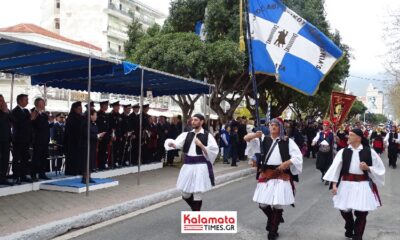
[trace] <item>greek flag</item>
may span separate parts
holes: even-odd
[[[336,46],[332,41],[319,30],[293,11],[288,8],[278,0],[249,0],[248,4],[251,41],[252,45],[253,65],[256,73],[262,73],[270,75],[275,75],[278,82],[294,89],[308,95],[314,95],[317,91],[320,83],[324,78],[340,59],[344,52]]]
[[[195,33],[199,36],[202,41],[205,41],[206,37],[205,27],[204,22],[200,21],[197,21],[195,27]]]

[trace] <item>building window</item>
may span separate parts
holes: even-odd
[[[60,0],[56,0],[56,8],[59,9],[60,9]]]
[[[109,0],[109,3],[112,4],[112,0]]]
[[[139,6],[136,6],[136,11],[139,11],[140,10]]]
[[[58,18],[56,18],[55,21],[55,29],[60,29],[60,22]]]
[[[111,47],[111,44],[109,40],[108,42],[108,49],[112,48]]]
[[[118,45],[118,51],[121,52],[121,45]]]
[[[122,4],[119,4],[119,10],[122,10]]]

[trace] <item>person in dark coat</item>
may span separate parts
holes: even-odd
[[[317,134],[314,138],[313,141],[313,145],[319,146],[318,147],[318,151],[317,155],[316,168],[321,171],[322,176],[321,177],[321,181],[324,182],[323,177],[331,165],[333,160],[334,135],[330,127],[330,122],[326,120],[324,121],[323,122],[323,130],[318,133]],[[326,181],[325,182],[325,186],[326,185],[330,184]]]
[[[139,103],[136,103],[132,104],[132,112],[129,116],[130,126],[131,124],[132,130],[132,136],[131,134],[132,142],[132,148],[131,153],[132,165],[138,165],[139,140],[140,122],[140,116],[139,112],[140,108]]]
[[[158,137],[157,148],[157,156],[156,160],[160,162],[161,160],[165,158],[166,152],[164,146],[165,141],[167,138],[169,128],[169,124],[166,120],[166,117],[164,116],[160,116],[159,119],[159,121],[157,125],[157,133]]]
[[[12,183],[7,180],[8,169],[8,165],[10,156],[11,130],[11,126],[12,116],[2,95],[0,93],[0,185],[12,185]]]
[[[86,115],[82,123],[80,133],[80,144],[79,146],[81,159],[82,183],[86,183],[87,176],[89,178],[89,182],[92,183],[96,182],[92,179],[90,177],[91,170],[95,168],[96,164],[96,152],[98,139],[100,139],[107,133],[105,132],[99,133],[97,125],[96,126],[97,114],[93,108],[90,112],[90,122],[89,139],[90,143],[88,149],[88,140],[87,142],[88,134],[88,120]],[[89,177],[87,171],[87,152],[89,149]]]
[[[231,166],[237,167],[238,166],[237,164],[240,141],[239,138],[239,131],[238,127],[234,127],[232,131],[231,132],[230,139],[230,143],[232,159]]]
[[[63,113],[60,113],[56,115],[56,122],[54,123],[53,130],[53,135],[51,140],[55,147],[54,146],[54,151],[57,156],[61,156],[63,155],[63,151],[62,150],[64,145],[65,121],[65,117]],[[62,159],[61,157],[56,159],[53,165],[53,166],[56,170],[57,171],[61,171]]]
[[[123,147],[122,156],[123,166],[127,166],[131,165],[131,160],[132,160],[131,156],[132,146],[133,145],[132,138],[132,131],[133,127],[131,123],[130,117],[131,111],[131,104],[124,103],[126,104],[122,104],[123,108],[123,113],[121,114],[122,122],[121,126],[123,137],[122,143]]]
[[[107,161],[111,159],[108,157],[112,155],[110,151],[110,142],[112,133],[110,129],[109,114],[107,113],[109,101],[103,101],[101,102],[100,103],[100,109],[97,113],[97,118],[96,122],[98,129],[98,131],[103,132],[107,132],[104,137],[100,140],[99,139],[98,148],[98,166],[99,170],[103,170],[113,166],[108,166]]]
[[[177,122],[178,124],[176,116],[171,119],[171,123],[169,124],[168,135],[167,133],[167,138],[175,139],[177,138],[179,134],[179,130],[177,124]],[[173,161],[176,155],[177,157],[178,153],[178,150],[174,149],[174,150],[167,151],[167,166],[173,166]]]
[[[31,143],[32,137],[32,132],[31,113],[25,108],[28,104],[28,95],[24,94],[17,95],[17,106],[12,110],[13,122],[12,140],[13,148],[13,155],[12,166],[14,177],[16,181],[15,184],[21,184],[21,182],[32,182],[31,178],[26,177],[26,175],[31,174],[31,167],[28,160],[30,159],[29,147]]]
[[[32,176],[32,180],[37,180],[37,174],[39,175],[39,179],[49,180],[50,179],[45,173],[48,167],[48,158],[50,135],[50,124],[48,120],[49,118],[45,111],[45,103],[44,99],[40,98],[36,98],[34,102],[35,107],[31,114],[33,134],[33,150],[32,163],[33,167]]]
[[[64,141],[64,151],[66,159],[65,162],[65,175],[80,175],[80,165],[81,167],[80,160],[79,149],[80,131],[83,119],[82,112],[82,106],[81,102],[76,102],[72,104],[70,112],[66,121]]]
[[[113,167],[119,168],[123,165],[123,161],[122,157],[123,151],[123,140],[122,119],[122,115],[119,113],[120,109],[120,105],[119,101],[114,101],[116,102],[111,103],[110,107],[112,107],[112,110],[110,114],[109,112],[109,124],[110,130],[112,134],[112,162],[114,165]]]

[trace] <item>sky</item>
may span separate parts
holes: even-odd
[[[389,15],[396,8],[400,13],[400,0],[382,0],[378,1],[368,0],[325,0],[325,9],[332,32],[336,29],[340,32],[343,42],[350,46],[352,55],[350,73],[347,83],[348,88],[357,96],[365,95],[365,90],[369,83],[373,83],[377,87],[384,91],[387,86],[383,85],[381,81],[367,80],[370,79],[388,79],[389,77],[385,75],[385,70],[383,65],[385,53],[387,49],[384,43],[383,38],[384,30],[390,20]],[[40,24],[40,4],[41,0],[0,0],[0,27],[11,26],[23,22],[31,22],[36,24]],[[170,0],[140,0],[155,9],[167,14],[169,9]],[[357,77],[362,77],[368,79],[361,79]]]

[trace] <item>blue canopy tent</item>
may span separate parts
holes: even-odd
[[[62,88],[74,90],[88,91],[88,96],[87,101],[90,102],[90,94],[92,91],[127,95],[140,95],[140,106],[142,111],[144,92],[152,91],[153,96],[171,95],[180,94],[206,94],[211,92],[212,86],[203,82],[178,76],[148,68],[128,62],[122,62],[115,60],[102,57],[97,51],[93,51],[87,48],[78,51],[73,47],[60,47],[60,44],[46,44],[26,38],[17,37],[7,34],[0,33],[0,72],[12,73],[11,96],[11,105],[13,97],[14,74],[25,75],[30,76],[32,85],[44,85],[48,87]],[[139,159],[141,159],[141,149],[139,149]],[[140,172],[140,160],[139,162],[139,174]],[[138,184],[140,183],[139,176],[138,178]]]

